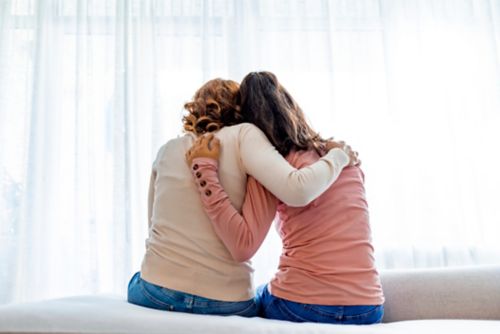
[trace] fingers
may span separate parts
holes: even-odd
[[[200,147],[208,147],[209,145],[210,138],[213,138],[209,136],[211,135],[204,135],[200,137],[199,146]]]
[[[349,166],[360,166],[361,162],[359,159],[359,155],[358,152],[353,150],[352,147],[342,140],[335,141],[333,138],[330,138],[323,144],[326,151],[332,150],[330,149],[338,148],[342,150],[346,153],[349,158]]]
[[[200,150],[205,148],[209,148],[209,144],[210,140],[214,138],[213,134],[209,135],[203,135],[197,138],[190,149],[192,151]]]
[[[200,136],[198,137],[197,137],[193,144],[193,146],[197,145],[198,146],[201,144],[204,139],[204,136]]]
[[[345,145],[345,142],[344,145],[344,149],[342,150],[346,151],[344,152],[350,156],[352,156],[352,149],[350,145]]]
[[[198,157],[208,157],[214,159],[218,159],[220,151],[220,142],[218,138],[212,133],[198,137],[194,142],[193,145],[189,148],[185,154],[185,158],[189,165],[191,165],[193,160]]]
[[[210,133],[203,136],[204,137],[204,141],[202,142],[206,143],[207,146],[209,146],[211,141],[215,138],[213,133]]]
[[[350,154],[350,165],[353,166],[360,166],[361,164],[361,162],[358,157],[358,152],[356,151],[352,151]]]
[[[208,142],[215,136],[212,134],[208,134],[206,135],[202,135],[197,138],[193,144],[192,148],[193,147],[206,147],[208,146]]]
[[[185,157],[185,158],[188,163],[188,165],[191,165],[193,158],[192,160],[193,151],[193,147],[192,147],[186,152]]]
[[[207,136],[206,141],[206,148],[210,151],[212,151],[213,147],[213,145],[214,137],[212,136]]]
[[[199,149],[205,149],[209,151],[211,151],[213,148],[214,143],[219,140],[214,136],[215,135],[211,133],[201,137],[202,139],[200,140]]]
[[[219,149],[220,147],[220,141],[217,137],[213,136],[209,139],[209,149],[212,150]]]
[[[197,138],[196,139],[192,145],[187,151],[185,155],[185,158],[189,165],[193,162],[192,161],[200,150],[203,150],[203,147],[207,145],[203,143],[207,140],[203,137],[205,136],[201,136]]]

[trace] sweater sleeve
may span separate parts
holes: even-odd
[[[276,198],[252,177],[248,177],[246,194],[241,214],[234,208],[227,194],[219,182],[217,171],[218,163],[214,160],[206,158],[195,158],[191,169],[197,185],[205,212],[209,217],[216,232],[231,254],[234,260],[240,262],[249,260],[256,252],[262,243],[275,216],[278,202]]]
[[[290,206],[300,207],[308,204],[328,189],[338,177],[343,168],[350,162],[347,154],[338,148],[330,150],[326,155],[313,164],[299,170],[290,165],[269,141],[263,132],[255,126],[250,125],[243,127],[240,136],[240,155],[241,161],[247,173],[252,176],[280,200]]]

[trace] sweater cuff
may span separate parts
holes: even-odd
[[[213,159],[204,157],[196,157],[198,158],[194,158],[191,165],[191,170],[192,172],[195,171],[194,166],[196,165],[204,167],[214,167],[216,171],[218,168],[218,160]]]
[[[210,205],[215,203],[223,197],[224,193],[218,177],[218,161],[210,158],[194,158],[191,167],[191,172],[198,190],[201,196],[201,200],[205,203]]]
[[[336,166],[341,169],[348,165],[350,160],[349,156],[341,149],[339,148],[335,148],[331,150],[323,157],[321,159],[327,160],[333,162],[333,165]]]

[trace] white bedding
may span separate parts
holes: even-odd
[[[347,326],[316,324],[311,323],[303,324],[254,318],[207,316],[152,310],[127,303],[123,297],[106,295],[97,295],[67,298],[33,303],[0,306],[0,332],[33,333],[155,333],[170,333],[188,334],[192,333],[219,334],[250,333],[254,334],[263,333],[287,334],[300,333],[333,333],[337,334],[352,333],[399,333],[403,334],[422,333],[426,334],[441,333],[452,333],[457,334],[464,333],[500,334],[500,321],[456,320],[426,320],[404,321],[368,326]]]

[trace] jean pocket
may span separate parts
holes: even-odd
[[[225,316],[236,315],[248,317],[252,317],[257,315],[257,305],[253,299],[247,301],[235,302],[213,300],[200,297],[195,303],[195,313],[206,314],[218,315]]]
[[[149,302],[149,307],[164,310],[175,311],[175,302],[168,297],[163,295],[161,287],[151,284],[141,279],[140,287],[143,295]]]
[[[308,317],[307,314],[308,313],[303,306],[303,304],[291,302],[281,299],[277,298],[269,304],[266,313],[266,315],[268,311],[271,314],[278,313],[278,318],[275,319],[286,320],[296,322],[315,322],[315,320]],[[273,310],[269,308],[274,306],[276,308]]]
[[[359,307],[359,313],[356,314],[344,315],[343,320],[343,324],[356,324],[360,325],[367,324],[373,324],[381,322],[384,312],[383,305],[375,305],[373,306],[367,306]]]
[[[252,299],[253,300],[249,301],[247,306],[246,306],[242,303],[240,303],[244,305],[238,305],[238,307],[233,311],[235,312],[231,315],[235,315],[247,317],[253,317],[257,316],[258,310],[258,306],[256,302]],[[241,310],[240,307],[244,307]]]

